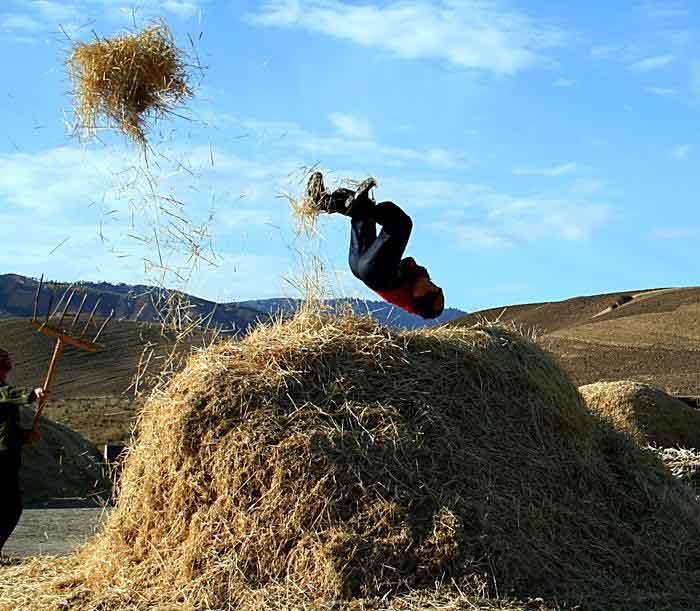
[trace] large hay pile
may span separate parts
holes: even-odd
[[[126,34],[109,38],[96,37],[91,43],[76,43],[67,62],[71,79],[75,87],[75,111],[82,129],[90,136],[96,131],[98,119],[103,118],[115,125],[129,137],[141,144],[146,143],[147,117],[162,117],[171,114],[175,106],[192,94],[184,55],[176,46],[171,32],[165,22],[160,22],[136,34]]]
[[[35,504],[70,499],[82,499],[99,504],[109,499],[111,492],[111,484],[103,469],[100,457],[94,446],[76,432],[67,427],[42,417],[39,425],[40,439],[35,443],[24,448],[20,476],[23,492],[23,499],[26,504]],[[28,408],[23,419],[31,420]]]
[[[41,596],[28,594],[27,579],[45,579],[58,568],[33,565],[10,574],[0,592],[6,601],[15,591],[32,608],[108,609],[339,608],[356,597],[380,597],[347,608],[389,608],[395,595],[404,609],[440,583],[453,592],[555,597],[564,608],[583,603],[584,608],[687,608],[700,598],[700,511],[686,488],[675,481],[651,452],[646,452],[590,414],[575,387],[557,365],[534,344],[511,331],[496,327],[444,328],[396,334],[366,319],[328,318],[304,310],[294,318],[195,355],[162,395],[146,405],[136,444],[126,462],[117,505],[101,535],[60,569],[64,584]]]
[[[592,411],[610,421],[617,430],[627,433],[640,445],[651,444],[666,447],[700,448],[700,410],[692,408],[685,403],[669,395],[662,389],[646,384],[629,381],[595,383],[579,387],[579,389],[587,404]]]

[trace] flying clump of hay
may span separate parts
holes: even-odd
[[[193,94],[185,55],[176,45],[172,34],[166,23],[162,21],[134,34],[125,34],[108,38],[95,37],[93,42],[75,44],[67,61],[70,76],[74,85],[75,111],[81,128],[90,136],[96,132],[99,120],[104,119],[139,144],[145,144],[147,135],[149,118],[161,118],[173,113],[175,107]]]
[[[543,597],[558,601],[557,608],[649,609],[661,599],[668,608],[691,608],[700,598],[700,549],[691,543],[700,537],[700,509],[687,488],[678,483],[656,457],[590,414],[569,377],[539,347],[511,330],[488,326],[393,332],[367,317],[327,316],[307,308],[291,318],[193,355],[184,370],[145,405],[135,444],[126,460],[117,503],[102,534],[72,558],[18,568],[0,589],[31,601],[23,608],[134,609],[408,608],[406,597],[427,597],[442,583],[465,602],[498,596]],[[52,579],[39,594],[31,594],[30,581]]]
[[[682,401],[671,396],[661,389],[647,384],[629,381],[593,383],[579,388],[589,408],[595,413],[610,421],[616,429],[628,434],[640,445],[647,445],[651,444],[663,447],[700,448],[700,410],[692,408]]]

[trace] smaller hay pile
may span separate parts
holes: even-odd
[[[655,451],[664,464],[676,478],[689,484],[698,495],[700,495],[700,451],[691,450],[680,448],[657,448]]]
[[[20,476],[25,504],[33,504],[68,499],[82,499],[99,504],[110,497],[111,485],[102,468],[100,457],[95,448],[79,434],[67,427],[42,417],[39,426],[40,439],[33,444],[24,448]],[[30,409],[23,411],[23,419],[28,420],[31,416]]]
[[[173,113],[174,107],[193,94],[183,52],[175,44],[173,36],[166,23],[161,21],[137,34],[126,34],[109,38],[96,37],[92,43],[76,43],[67,62],[70,77],[74,84],[75,112],[79,120],[79,125],[89,137],[96,133],[98,120],[104,118],[137,143],[145,145],[148,128],[148,117],[161,118]]]
[[[647,384],[629,381],[603,382],[581,386],[579,390],[591,411],[609,421],[617,430],[627,433],[640,445],[654,445],[666,447],[700,448],[700,411],[671,396],[661,389]]]

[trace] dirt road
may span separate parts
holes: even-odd
[[[43,554],[50,555],[64,555],[69,553],[92,537],[107,516],[107,510],[100,508],[54,508],[50,509],[25,509],[19,524],[6,544],[3,552],[8,555],[18,557],[25,557]]]

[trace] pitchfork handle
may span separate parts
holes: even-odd
[[[57,365],[63,351],[64,345],[63,340],[59,337],[57,340],[45,382],[44,381],[43,389],[45,393],[47,392],[52,383]],[[46,400],[46,394],[44,394],[35,413],[32,424],[32,433],[37,430],[39,420],[43,410]]]

